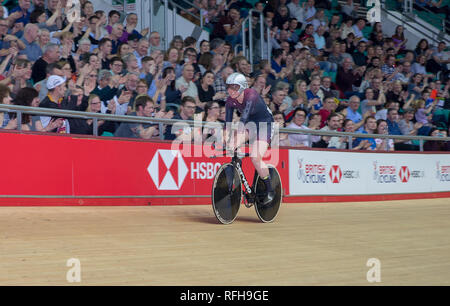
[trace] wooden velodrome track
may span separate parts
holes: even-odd
[[[81,285],[337,285],[450,285],[450,199],[432,199],[385,202],[310,204],[284,204],[276,222],[269,224],[260,223],[253,208],[249,209],[242,206],[235,223],[226,226],[218,224],[210,206],[101,207],[0,207],[0,242],[1,246],[0,285],[73,285],[66,281],[67,259],[78,258],[81,265]],[[381,265],[381,283],[368,283],[366,276],[370,268],[366,264],[370,258],[377,258]]]

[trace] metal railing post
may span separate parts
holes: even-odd
[[[264,59],[263,58],[264,50],[264,21],[263,14],[260,14],[260,60]]]
[[[420,139],[419,142],[420,152],[421,152],[425,151],[423,149],[423,143],[424,145],[423,140],[424,139]]]
[[[271,50],[270,33],[270,28],[271,27],[267,26],[267,59],[270,63],[271,57]]]
[[[169,11],[168,8],[168,0],[164,0],[164,24],[165,30],[164,37],[165,35],[164,42],[165,50],[168,50],[169,43],[168,38],[168,32],[167,34],[168,24]]]
[[[153,24],[154,5],[154,1],[152,0],[150,0],[149,6],[150,4],[149,11],[149,19],[150,31],[154,31]],[[149,37],[150,39],[150,34]]]
[[[177,12],[175,7],[173,5],[172,10],[172,38],[175,37],[176,33],[176,20]]]
[[[347,136],[348,138],[348,148],[349,150],[353,149],[353,141],[352,136]]]
[[[20,111],[16,111],[17,127],[17,128],[19,131],[23,128],[21,128],[22,122],[22,112]]]
[[[253,36],[252,19],[252,15],[251,17],[252,9],[251,11],[250,9],[248,18],[249,20],[249,60],[251,68],[251,71],[253,71]]]
[[[247,20],[248,16],[246,19],[245,18],[242,24],[242,41],[243,55],[246,56],[246,43],[245,28],[245,24]]]
[[[94,136],[98,136],[98,118],[93,118],[93,134]]]

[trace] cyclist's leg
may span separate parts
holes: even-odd
[[[263,181],[266,187],[266,194],[264,199],[261,204],[266,205],[271,203],[275,196],[275,193],[272,186],[271,181],[269,169],[266,164],[263,160],[263,158],[267,150],[269,145],[267,141],[263,140],[255,140],[251,145],[251,149],[250,156],[253,164],[257,172]]]

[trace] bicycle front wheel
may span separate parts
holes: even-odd
[[[256,196],[255,207],[256,212],[258,216],[261,221],[266,223],[271,222],[275,219],[279,211],[281,205],[282,199],[282,184],[280,176],[277,169],[271,165],[268,165],[271,180],[271,184],[273,189],[275,193],[275,197],[271,203],[265,206],[259,204],[260,199],[264,198],[266,191],[266,186],[263,180],[258,176],[256,181],[255,192]]]
[[[216,173],[212,189],[212,204],[214,213],[216,217],[222,224],[231,224],[235,219],[239,210],[242,199],[242,185],[240,177],[237,171],[230,162],[221,166]]]

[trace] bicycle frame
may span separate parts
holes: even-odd
[[[242,169],[242,159],[237,156],[237,152],[235,151],[234,155],[231,162],[233,165],[238,171],[238,173],[245,188],[244,189],[244,193],[246,201],[245,205],[248,207],[255,203],[256,194],[255,193],[252,188],[254,187],[256,178],[257,177],[256,173],[256,169],[255,172],[253,183],[251,188]],[[249,155],[250,154],[246,153],[245,152],[244,157],[248,157]],[[249,204],[251,205],[247,205],[247,203]]]

